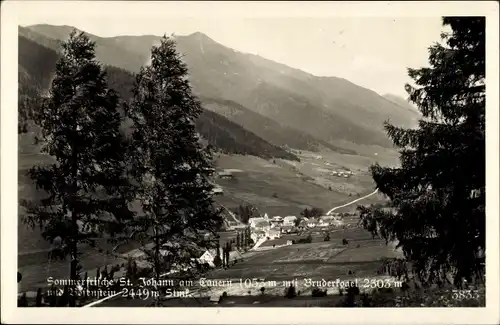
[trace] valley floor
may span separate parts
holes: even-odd
[[[367,167],[363,157],[324,153],[318,158],[319,154],[302,151],[299,155],[301,162],[293,162],[277,159],[270,161],[251,156],[223,155],[218,156],[218,170],[232,170],[235,179],[217,179],[216,183],[223,188],[224,193],[215,200],[228,208],[236,208],[241,204],[251,204],[256,206],[261,214],[276,215],[299,215],[304,208],[319,207],[327,211],[331,208],[354,200],[373,191],[373,183],[367,172]],[[329,243],[316,243],[304,245],[300,248],[295,246],[274,251],[263,252],[232,268],[215,276],[227,277],[257,277],[271,274],[277,278],[289,278],[297,276],[323,276],[344,273],[348,267],[363,274],[365,268],[374,269],[376,262],[343,257],[352,255],[348,248],[339,248],[340,240]],[[66,278],[69,273],[69,263],[65,261],[47,262],[47,255],[51,244],[42,239],[39,230],[28,228],[22,221],[24,211],[20,206],[18,221],[18,269],[23,275],[23,280],[19,285],[19,291],[34,290],[39,287],[45,287],[49,276],[56,278]],[[93,274],[97,268],[106,265],[122,265],[127,259],[110,253],[114,246],[101,239],[99,246],[101,251],[85,246],[81,247],[84,269]],[[20,154],[19,187],[18,191],[20,199],[34,198],[40,195],[26,175],[26,170],[34,164],[51,160],[45,156],[38,154]],[[388,249],[366,239],[364,249],[356,248],[358,256],[373,256],[377,259],[385,254]],[[354,174],[349,179],[331,175],[333,170],[351,170]],[[361,202],[367,204],[383,200],[381,196],[376,195]],[[322,257],[313,254],[317,249],[326,250],[334,254]],[[117,253],[123,253],[138,247],[124,245]],[[227,239],[237,236],[233,231],[220,235]],[[345,208],[342,212],[353,211],[356,205]]]

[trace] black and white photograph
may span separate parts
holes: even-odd
[[[311,322],[320,313],[332,322],[377,308],[387,308],[387,318],[363,316],[362,323],[388,322],[394,309],[404,322],[423,322],[418,310],[425,310],[427,321],[499,323],[498,275],[498,2],[490,2],[405,2],[290,2],[6,1],[2,5],[2,310],[9,308],[7,323],[28,322],[28,313],[73,314],[56,321],[79,322],[89,317],[98,322],[152,322],[152,315],[169,315],[171,321],[211,313],[204,323],[232,322],[218,313],[232,313],[235,323]],[[31,315],[29,322],[51,322]],[[13,282],[17,271],[17,293]]]

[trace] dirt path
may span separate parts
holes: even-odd
[[[357,202],[373,195],[377,193],[378,192],[378,188],[373,192],[360,198],[354,200],[350,202],[340,206],[335,207],[330,210],[325,214],[328,215],[334,211],[334,210],[348,206]]]

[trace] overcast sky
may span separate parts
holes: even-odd
[[[58,25],[70,25],[99,36],[106,37],[119,35],[172,34],[184,35],[199,31],[204,33],[219,43],[239,51],[258,54],[264,57],[319,76],[335,76],[344,78],[382,94],[391,93],[406,97],[403,85],[410,80],[407,76],[407,67],[417,68],[426,65],[428,54],[427,49],[433,42],[438,41],[442,28],[441,17],[351,17],[313,17],[305,12],[301,18],[299,9],[294,12],[293,17],[259,15],[259,8],[244,17],[233,11],[228,14],[221,14],[220,10],[215,14],[199,14],[204,10],[200,4],[190,17],[178,7],[161,10],[145,9],[136,14],[130,11],[119,14],[116,6],[128,3],[111,1],[106,4],[115,6],[112,12],[101,3],[102,7],[98,12],[80,6],[77,10],[68,3],[58,1],[57,10],[37,10],[32,2],[30,10],[19,13],[18,22],[23,26],[42,23]],[[286,9],[287,3],[282,3],[281,9]],[[262,13],[267,9],[261,6]],[[160,5],[168,6],[166,2]]]

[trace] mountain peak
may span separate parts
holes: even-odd
[[[195,32],[189,35],[186,37],[191,38],[199,41],[208,42],[206,41],[211,42],[215,43],[216,42],[205,34],[201,32]]]

